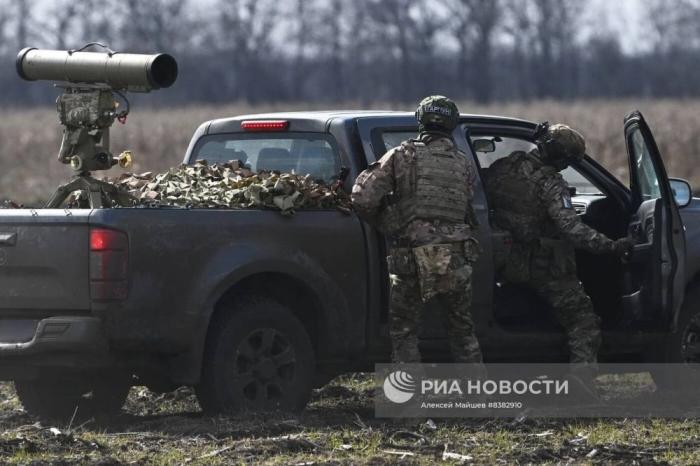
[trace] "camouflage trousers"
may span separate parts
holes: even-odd
[[[543,240],[528,245],[514,244],[503,274],[507,282],[524,284],[532,289],[549,304],[554,318],[564,329],[567,335],[571,363],[596,363],[597,355],[601,342],[600,318],[594,311],[592,302],[577,276],[575,253],[573,247],[564,242],[552,240]]]
[[[403,363],[415,363],[421,361],[418,343],[418,329],[424,304],[420,289],[424,285],[421,281],[412,250],[408,248],[394,248],[388,258],[391,288],[390,317],[390,332],[393,350],[392,361]],[[440,299],[447,310],[449,344],[455,362],[466,363],[482,363],[482,356],[471,315],[472,283],[472,258],[463,252],[450,255],[448,270],[444,277],[450,284],[449,290],[436,294],[436,299]]]

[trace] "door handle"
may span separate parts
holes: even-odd
[[[15,246],[16,244],[17,237],[17,233],[0,233],[0,246]]]

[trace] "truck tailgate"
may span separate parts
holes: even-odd
[[[26,313],[30,311],[90,311],[90,302],[88,272],[89,262],[89,220],[90,210],[32,209],[0,210],[0,315],[7,316]]]

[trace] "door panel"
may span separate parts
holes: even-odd
[[[674,201],[671,189],[662,159],[652,134],[641,113],[635,111],[625,119],[625,135],[629,156],[631,189],[633,201],[632,206],[636,212],[630,225],[630,235],[639,243],[636,247],[630,274],[638,279],[641,293],[641,310],[642,316],[670,326],[674,325],[682,302],[685,285],[685,241],[683,225],[678,208]],[[639,269],[634,270],[635,265],[643,265],[646,269],[642,278]]]

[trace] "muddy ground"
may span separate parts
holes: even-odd
[[[147,464],[181,464],[186,465],[235,464],[334,465],[441,464],[700,464],[700,420],[544,420],[540,419],[494,420],[427,420],[397,423],[373,418],[372,379],[360,374],[337,379],[322,389],[316,391],[309,407],[300,415],[209,417],[202,415],[193,392],[185,388],[163,395],[156,395],[141,387],[133,388],[121,416],[107,421],[90,420],[72,425],[43,424],[24,413],[9,383],[0,384],[0,464],[51,465],[98,464],[102,465]]]

